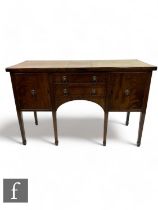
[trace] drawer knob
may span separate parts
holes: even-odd
[[[91,95],[96,95],[96,89],[94,88],[92,88],[91,93]]]
[[[33,97],[36,96],[37,93],[36,90],[32,89],[34,90],[31,90],[31,94]]]
[[[95,76],[96,75],[92,76],[92,81],[95,82],[97,81],[97,77]]]
[[[63,76],[62,78],[63,82],[67,82],[67,76]]]
[[[125,92],[125,96],[129,96],[130,94],[130,90],[129,89],[125,89],[124,94]]]
[[[68,95],[68,91],[67,88],[63,88],[65,89],[63,91],[64,95]]]

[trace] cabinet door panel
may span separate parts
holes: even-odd
[[[149,75],[146,73],[110,73],[110,77],[109,84],[110,82],[109,105],[109,109],[112,111],[117,111],[138,110],[142,108],[143,104],[144,95],[146,82],[148,79]]]
[[[18,106],[22,109],[46,109],[46,110],[51,108],[50,97],[49,90],[48,75],[43,73],[39,74],[33,74],[27,73],[29,74],[14,74],[12,78],[13,78],[13,83],[16,93],[16,98]]]

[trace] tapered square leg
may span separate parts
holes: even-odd
[[[129,122],[130,112],[127,112],[126,119],[126,123],[125,123],[127,127],[129,124]]]
[[[53,111],[52,113],[53,117],[54,131],[55,141],[55,145],[58,145],[58,139],[57,126],[56,112],[57,111]]]
[[[38,124],[37,112],[35,110],[34,113],[35,125],[39,125]]]
[[[108,112],[104,112],[104,129],[103,142],[103,146],[106,146],[106,142],[107,132],[108,118]]]
[[[137,146],[139,147],[141,144],[141,140],[143,129],[145,117],[146,112],[145,114],[145,112],[141,112],[140,115],[139,127],[138,134]]]
[[[18,111],[17,109],[17,114],[20,128],[22,139],[23,145],[26,145],[26,141],[25,132],[23,118],[22,111]]]

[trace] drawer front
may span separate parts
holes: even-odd
[[[47,74],[42,73],[40,74],[31,74],[27,73],[29,74],[14,74],[12,78],[13,78],[13,83],[16,93],[16,98],[18,105],[21,109],[46,109],[46,110],[51,108],[50,98],[49,91],[49,87],[48,78]]]
[[[81,85],[75,84],[56,84],[55,87],[55,96],[58,97],[65,97],[78,96],[82,97],[86,96],[91,97],[104,97],[105,95],[105,87],[106,86],[98,84],[100,85],[82,84]]]
[[[101,83],[105,82],[105,73],[58,73],[57,75],[56,73],[54,77],[55,83],[95,83],[93,84],[97,83]]]
[[[144,95],[146,82],[148,79],[149,75],[146,73],[110,73],[110,80],[109,78],[110,86],[111,86],[109,90],[109,110],[114,111],[122,111],[133,110],[137,110],[142,108],[143,104]]]

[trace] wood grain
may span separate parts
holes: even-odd
[[[46,74],[14,74],[12,77],[14,85],[14,87],[16,91],[16,100],[19,108],[22,109],[32,109],[36,110],[41,109],[50,109],[51,107],[49,90],[48,75]]]
[[[140,73],[111,73],[110,76],[110,84],[111,88],[109,88],[110,94],[109,107],[109,111],[129,111],[136,110],[140,109],[141,110],[143,106],[143,100],[145,92],[145,86],[146,82],[150,76],[150,74],[146,73],[138,72]]]
[[[57,125],[56,112],[60,105],[73,100],[85,100],[95,102],[103,108],[104,112],[104,122],[103,145],[106,146],[106,140],[108,120],[108,112],[124,111],[128,113],[127,116],[126,125],[128,125],[129,119],[129,113],[133,111],[138,111],[142,113],[140,120],[139,127],[137,146],[140,146],[148,98],[152,71],[157,69],[157,66],[150,65],[138,60],[100,60],[94,61],[27,61],[5,69],[10,72],[17,111],[23,144],[26,144],[24,125],[22,115],[22,111],[34,111],[35,123],[38,124],[37,114],[36,111],[52,111],[54,127],[55,145],[58,145],[58,138]]]
[[[44,70],[45,72],[49,72],[56,71],[56,72],[69,70],[70,71],[74,72],[79,71],[79,72],[94,71],[127,71],[127,69],[131,71],[134,71],[140,68],[140,71],[144,71],[155,70],[157,69],[157,67],[143,62],[138,60],[70,60],[72,61],[64,60],[57,60],[55,61],[25,61],[16,65],[6,68],[6,71],[13,72],[40,72]]]

